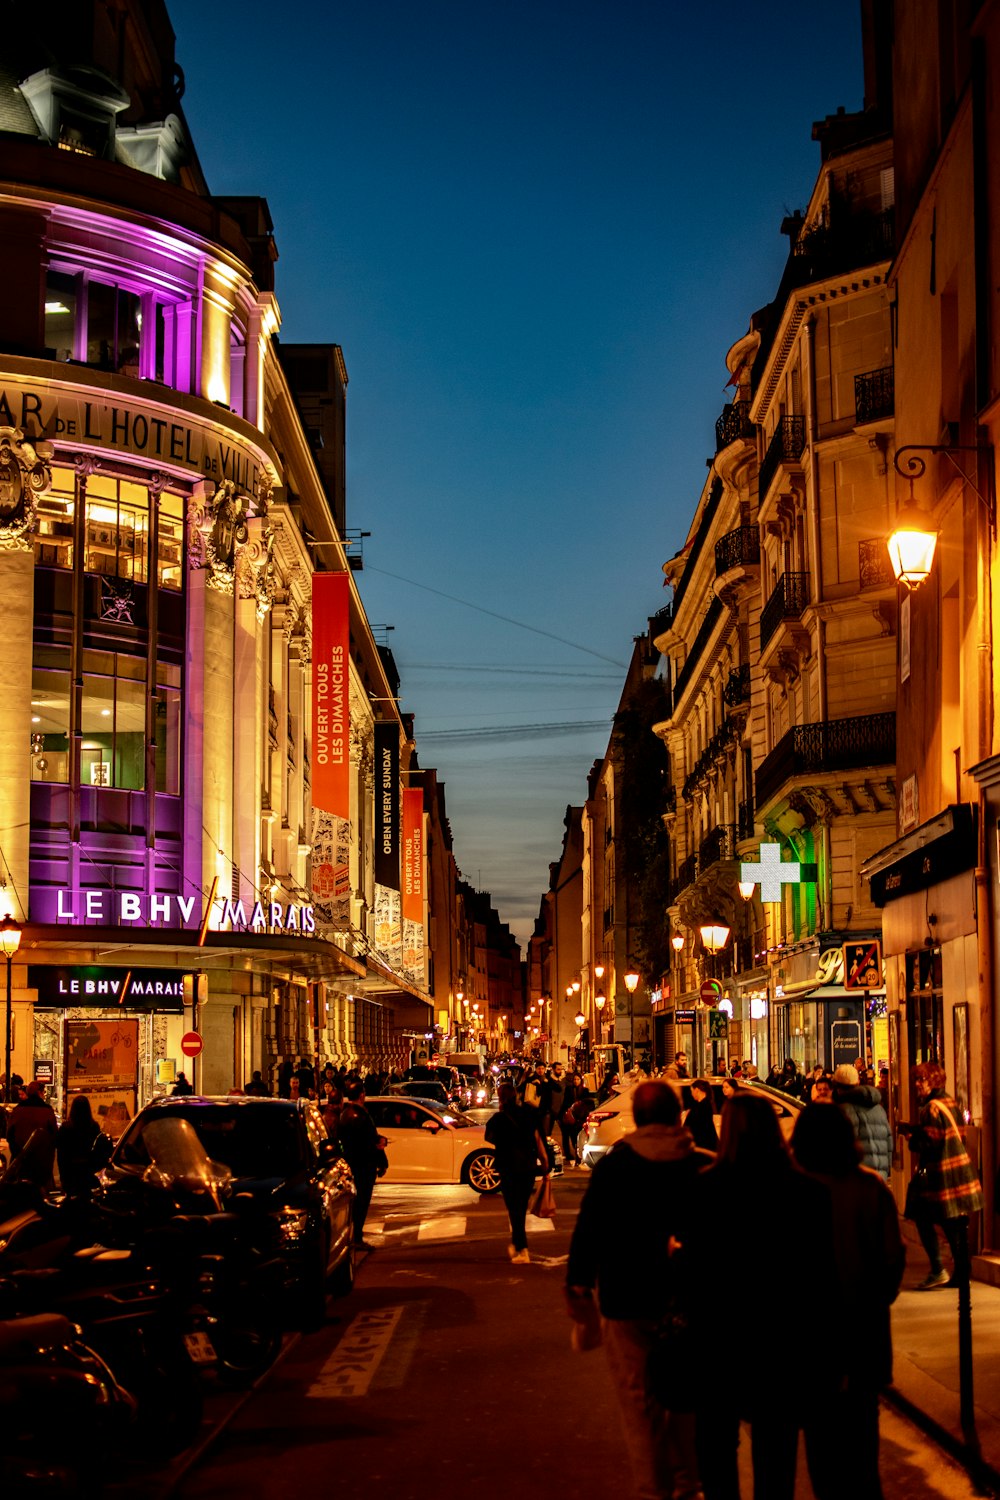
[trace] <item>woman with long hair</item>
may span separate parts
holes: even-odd
[[[891,1306],[899,1290],[906,1258],[894,1198],[880,1174],[861,1165],[861,1151],[850,1120],[840,1108],[812,1104],[799,1115],[792,1136],[792,1150],[799,1166],[822,1181],[830,1192],[833,1211],[833,1239],[840,1308],[838,1327],[851,1325],[865,1329],[864,1341],[831,1340],[830,1355],[838,1365],[839,1387],[806,1424],[806,1448],[811,1481],[817,1500],[840,1500],[848,1491],[855,1500],[883,1500],[879,1474],[879,1393],[892,1382]],[[846,1472],[840,1458],[845,1451],[851,1454],[850,1472]]]
[[[717,1160],[699,1175],[692,1223],[684,1250],[692,1291],[692,1319],[700,1347],[730,1350],[732,1312],[722,1291],[737,1273],[760,1312],[762,1333],[773,1310],[786,1306],[790,1274],[796,1278],[796,1309],[803,1328],[832,1327],[837,1300],[829,1193],[822,1184],[797,1169],[783,1139],[774,1108],[768,1099],[742,1090],[724,1103]],[[829,1373],[823,1360],[809,1361],[788,1380],[788,1347],[781,1341],[766,1336],[750,1341],[751,1356],[746,1362],[730,1352],[709,1370],[694,1372],[698,1459],[705,1500],[740,1500],[737,1453],[742,1422],[750,1427],[755,1500],[794,1500],[798,1432],[828,1394]]]

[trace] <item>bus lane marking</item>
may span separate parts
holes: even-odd
[[[364,1312],[355,1317],[305,1393],[307,1398],[329,1398],[362,1396],[366,1394],[390,1345],[404,1311],[403,1305]]]

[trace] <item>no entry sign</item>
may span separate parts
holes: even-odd
[[[189,1031],[182,1036],[180,1044],[182,1052],[188,1057],[196,1057],[202,1052],[204,1044],[203,1036],[196,1031]]]
[[[715,979],[707,979],[702,982],[700,989],[700,998],[703,1003],[709,1006],[716,1006],[722,994],[722,983]]]

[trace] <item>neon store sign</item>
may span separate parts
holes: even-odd
[[[77,891],[59,889],[55,917],[58,923],[88,923],[106,926],[132,926],[167,929],[200,928],[202,919],[198,896],[183,897],[170,894],[148,896],[141,893],[92,889]],[[235,901],[221,898],[214,901],[208,925],[211,931],[311,935],[315,933],[314,906],[295,903]]]

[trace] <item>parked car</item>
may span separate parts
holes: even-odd
[[[365,1105],[379,1132],[388,1139],[387,1155],[390,1166],[379,1182],[389,1185],[404,1183],[466,1184],[479,1194],[495,1193],[500,1186],[492,1147],[485,1141],[485,1126],[472,1121],[459,1111],[427,1099],[384,1095],[365,1099]]]
[[[641,1080],[624,1085],[591,1111],[580,1131],[578,1147],[583,1165],[592,1168],[616,1142],[635,1129],[632,1111],[632,1097]],[[803,1102],[755,1080],[741,1081],[740,1089],[767,1097],[777,1112],[783,1135],[789,1139],[798,1114],[803,1107]],[[710,1082],[713,1098],[713,1111],[718,1129],[724,1100],[721,1078],[711,1078]],[[674,1082],[682,1096],[682,1108],[685,1113],[692,1103],[689,1082]]]
[[[437,1080],[408,1080],[401,1083],[390,1085],[388,1092],[394,1095],[403,1095],[432,1101],[449,1108],[454,1102],[443,1082]]]
[[[235,1097],[173,1096],[147,1103],[125,1130],[100,1178],[98,1205],[113,1213],[118,1203],[123,1209],[137,1192],[155,1191],[155,1172],[144,1133],[152,1123],[170,1117],[189,1121],[212,1161],[219,1166],[220,1206],[239,1193],[252,1196],[262,1230],[285,1266],[285,1294],[306,1323],[321,1319],[328,1285],[339,1295],[350,1290],[353,1280],[351,1211],[355,1194],[353,1179],[336,1141],[330,1140],[315,1102],[305,1100]]]

